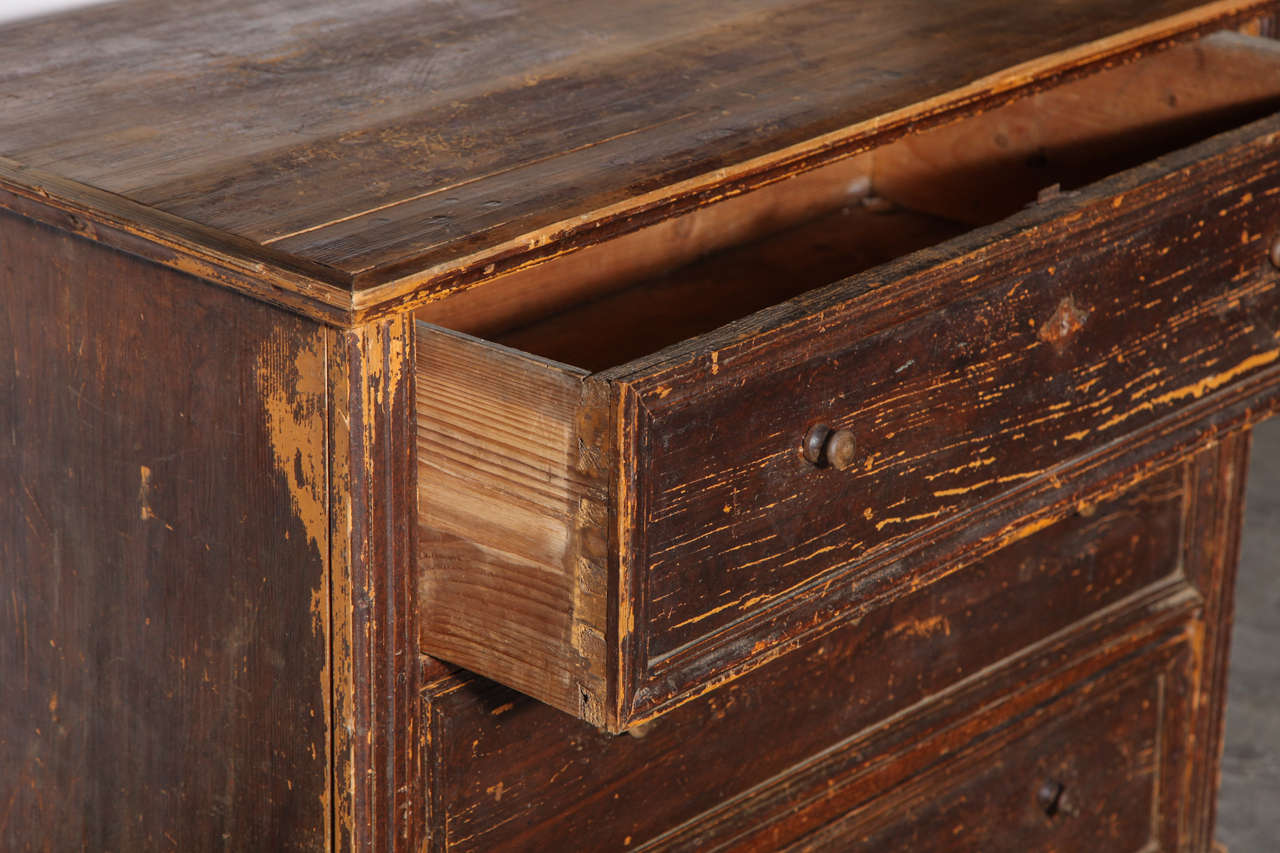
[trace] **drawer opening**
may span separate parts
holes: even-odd
[[[709,206],[681,217],[498,279],[423,307],[419,319],[591,371],[619,365],[772,305],[1003,218],[1047,195],[1068,191],[1280,109],[1280,42],[1228,32],[1155,54],[897,141],[827,166]]]

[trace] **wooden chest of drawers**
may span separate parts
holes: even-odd
[[[1207,850],[1211,841],[1234,567],[1249,429],[1280,401],[1280,58],[1271,2],[862,3],[379,3],[223,2],[191,7],[132,0],[0,28],[0,275],[7,303],[0,344],[0,848],[9,849],[711,850]]]

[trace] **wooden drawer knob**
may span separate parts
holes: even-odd
[[[1270,245],[1268,256],[1270,261],[1275,267],[1280,268],[1280,235],[1276,235]]]
[[[828,465],[839,470],[847,470],[854,464],[856,452],[856,441],[852,433],[845,429],[832,430],[827,424],[818,424],[810,428],[804,439],[802,450],[805,459],[817,466]]]

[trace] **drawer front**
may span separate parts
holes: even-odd
[[[642,720],[806,640],[857,607],[868,558],[966,531],[997,530],[1011,519],[998,498],[1071,476],[1068,469],[1042,476],[1067,462],[1077,466],[1218,410],[1238,387],[1269,389],[1280,355],[1280,274],[1267,258],[1280,227],[1280,118],[1273,118],[1153,162],[942,246],[779,307],[638,364],[613,377],[621,389],[620,557],[618,658],[622,663],[618,716]],[[848,470],[810,463],[802,451],[806,435],[819,422],[850,433],[856,445]]]
[[[1091,505],[975,563],[956,566],[936,582],[875,603],[857,624],[848,624],[812,647],[756,670],[722,689],[672,711],[635,735],[611,736],[506,688],[472,678],[445,678],[428,689],[431,766],[439,799],[434,831],[444,850],[556,849],[567,838],[579,839],[579,849],[621,849],[653,842],[680,826],[670,845],[699,850],[743,821],[753,824],[790,811],[807,790],[806,774],[819,754],[855,764],[872,757],[863,734],[894,714],[930,706],[930,697],[946,696],[932,713],[916,710],[910,732],[888,730],[884,737],[920,738],[990,699],[991,689],[1036,682],[1069,660],[1121,635],[1180,623],[1197,602],[1182,574],[1192,501],[1183,464],[1148,477],[1124,494]],[[771,792],[760,802],[737,807],[732,803],[763,784]],[[786,830],[794,834],[821,825],[821,814]]]
[[[1166,653],[1153,655],[1146,671],[1130,671],[1124,681],[1077,684],[1049,704],[978,735],[949,761],[860,807],[789,848],[794,851],[873,851],[896,850],[990,853],[995,850],[1022,853],[1125,853],[1179,849],[1168,834],[1169,817],[1176,814],[1177,777],[1167,765],[1186,729],[1180,706],[1187,694],[1185,661]]]

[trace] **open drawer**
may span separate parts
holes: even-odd
[[[640,723],[834,629],[876,583],[928,584],[927,568],[963,548],[996,548],[1036,529],[1072,496],[1062,484],[1097,476],[1097,459],[1179,425],[1191,431],[1228,396],[1268,385],[1280,369],[1280,255],[1280,116],[1280,46],[1225,32],[895,141],[420,308],[416,339],[421,649],[614,731]]]

